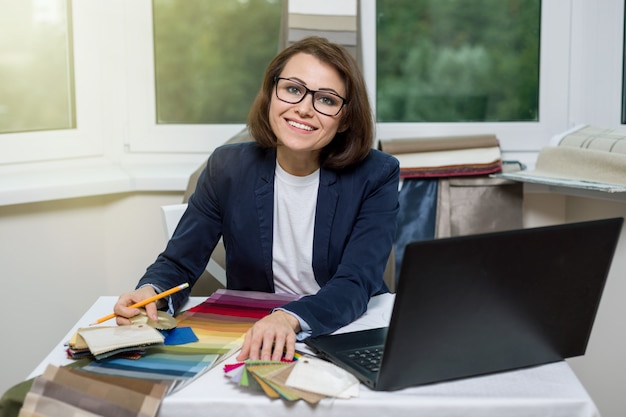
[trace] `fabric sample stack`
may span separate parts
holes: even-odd
[[[81,332],[90,348],[104,344],[104,352],[111,352],[110,348],[122,345],[135,346],[138,339],[142,350],[138,357],[129,358],[126,352],[110,356],[93,354],[96,359],[79,369],[60,368],[51,366],[40,376],[35,379],[20,411],[19,417],[98,416],[127,417],[154,417],[164,396],[179,390],[225,359],[241,347],[246,332],[257,320],[269,314],[272,310],[300,297],[299,296],[245,291],[219,290],[201,304],[182,313],[176,317],[177,326],[166,331],[167,335],[156,337],[152,343],[146,343],[146,336],[140,334],[148,324],[134,324],[139,331],[132,335],[133,326],[114,328],[89,328]],[[180,331],[190,329],[192,338],[177,336],[175,342],[169,342],[173,335],[188,334]],[[100,332],[107,336],[106,341],[99,337]]]
[[[400,163],[400,178],[458,177],[463,176],[493,174],[502,170],[502,159],[498,138],[494,135],[475,135],[471,136],[425,137],[405,139],[379,140],[379,149],[396,157]]]
[[[286,401],[294,401],[303,400],[311,404],[315,404],[327,397],[343,399],[359,396],[359,381],[350,373],[327,361],[308,355],[297,355],[294,361],[258,361],[249,360],[243,363],[229,364],[224,366],[225,373],[232,381],[242,387],[264,392],[269,398],[276,399],[280,398]]]

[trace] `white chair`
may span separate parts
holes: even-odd
[[[204,276],[207,272],[210,277],[199,279],[197,283],[192,290],[192,294],[197,293],[209,294],[213,292],[212,290],[222,287],[226,287],[226,278],[223,244],[221,239],[208,262]],[[161,207],[165,228],[167,239],[171,238],[177,225],[181,218],[187,207],[185,202],[180,204],[166,205]],[[216,288],[207,289],[207,286]]]

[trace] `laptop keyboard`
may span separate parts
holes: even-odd
[[[345,355],[351,360],[370,371],[374,372],[378,372],[380,365],[383,351],[383,347],[371,347],[373,348],[361,349],[357,349],[350,351],[345,352]]]

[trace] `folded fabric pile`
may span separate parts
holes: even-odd
[[[27,394],[23,405],[17,417],[98,416],[109,417],[126,416],[149,417],[156,416],[167,389],[166,385],[140,379],[92,374],[87,372],[49,365],[44,374],[36,378],[31,389]]]
[[[498,138],[494,135],[471,135],[467,136],[425,137],[379,140],[379,149],[396,157],[400,163],[400,178],[409,178],[452,177],[493,174],[502,171],[502,158]]]
[[[113,356],[121,356],[131,359],[137,359],[143,355],[147,347],[172,343],[167,343],[166,340],[177,326],[177,319],[159,310],[157,321],[149,319],[144,310],[139,315],[132,318],[130,326],[98,326],[79,328],[68,342],[68,347],[66,351],[68,358],[75,359],[86,357],[92,357],[98,360]]]
[[[529,177],[540,178],[557,178],[589,182],[612,184],[626,186],[626,130],[616,130],[584,125],[573,129],[552,139],[552,146],[542,148],[538,156],[535,169],[523,173]]]
[[[163,344],[165,337],[156,329],[145,324],[136,324],[127,326],[99,326],[79,329],[77,333],[87,346],[90,353],[94,356],[97,361],[124,352],[133,352],[151,346]]]

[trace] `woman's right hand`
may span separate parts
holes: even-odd
[[[140,314],[141,310],[136,308],[129,308],[129,306],[156,295],[157,294],[154,288],[150,286],[145,286],[130,292],[125,293],[120,296],[114,307],[114,312],[116,315],[116,321],[118,325],[131,325],[130,318]],[[147,315],[151,320],[158,321],[157,312],[157,308],[156,301],[148,304],[144,307]]]

